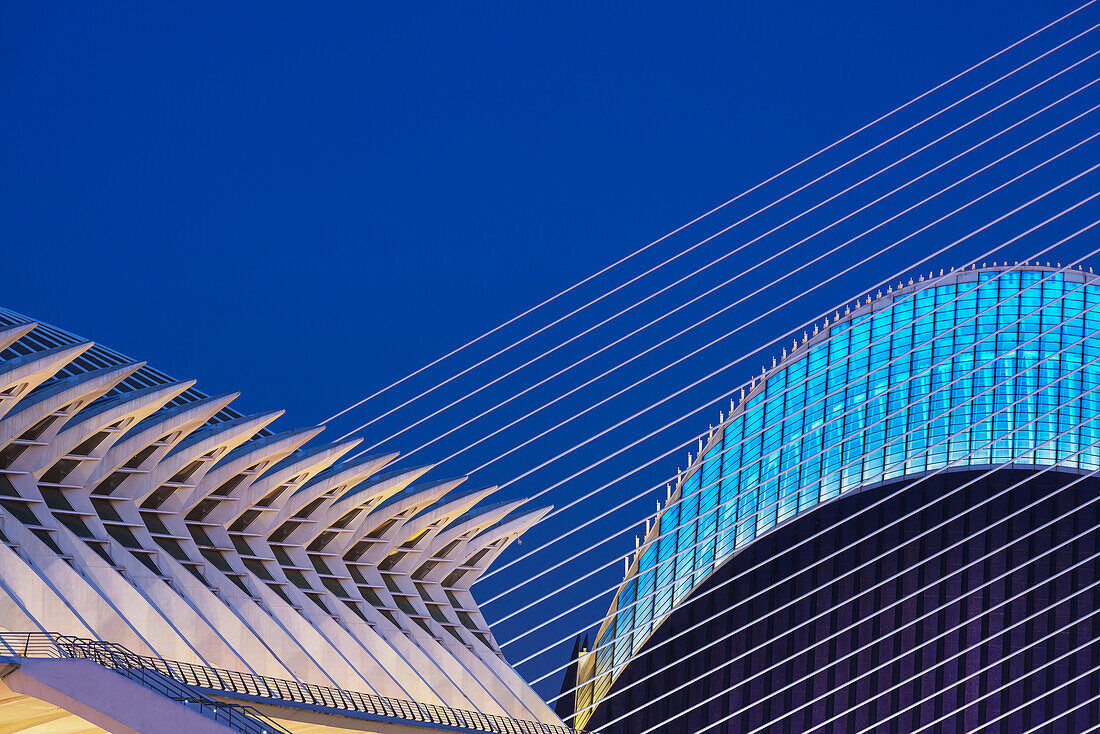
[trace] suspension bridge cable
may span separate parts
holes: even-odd
[[[743,361],[749,356],[769,347],[814,324],[823,316],[827,317],[834,308],[830,308],[791,330],[680,389],[674,393],[635,413],[580,443],[501,485],[506,487],[526,477],[565,455],[655,408]],[[870,291],[883,287],[904,273],[951,249],[961,243],[1093,171],[1097,166],[1093,167],[1005,214],[871,286]],[[693,415],[707,406],[703,405],[662,426],[602,459],[535,493],[530,499],[537,499],[569,481]],[[899,244],[928,229],[973,204],[995,193],[1092,139],[1093,136],[1001,184],[985,194],[925,226],[894,244]],[[545,544],[491,570],[476,579],[476,583],[500,572],[549,545]],[[842,272],[828,278],[796,297],[801,297],[835,280],[875,256],[872,255]],[[691,357],[715,344],[720,338],[701,347],[659,370],[657,374]],[[755,378],[735,387],[720,399],[728,399],[739,390],[754,384]],[[977,259],[990,256],[1011,243],[1002,243]],[[616,482],[626,478],[638,470],[633,470],[616,478]],[[787,304],[781,305],[754,320],[758,320]],[[639,381],[616,394],[620,394],[643,382]],[[861,289],[855,296],[859,296],[865,291]],[[569,505],[574,505],[580,500],[574,500]]]
[[[587,353],[580,359],[499,402],[475,416],[435,436],[426,442],[403,454],[403,458],[407,459],[414,454],[449,436],[459,430],[552,380],[626,340],[666,319],[680,311],[762,267],[776,260],[785,254],[897,193],[920,181],[957,160],[1012,130],[1069,98],[1100,82],[1100,79],[1094,79],[1073,92],[1029,115],[995,134],[957,154],[898,187],[849,212],[839,219],[809,235],[779,250],[723,282],[686,301],[682,301],[672,309],[664,311],[656,318],[607,344],[595,351]],[[734,302],[725,306],[719,311],[710,314],[705,318],[692,324],[675,334],[617,364],[610,369],[559,396],[488,434],[480,437],[473,442],[447,456],[438,463],[443,463],[456,457],[476,446],[494,437],[503,431],[516,425],[524,420],[625,366],[665,344],[697,328],[716,316],[761,293],[776,287],[783,281],[842,249],[875,229],[893,221],[945,191],[958,185],[988,168],[987,165],[953,185],[889,218],[879,225],[846,242],[815,257],[795,270],[789,270],[776,280],[770,281],[750,294],[739,298]],[[928,148],[958,132],[995,111],[1000,109],[1099,54],[1098,51],[1024,91],[950,132],[934,140],[859,182],[850,186],[821,203],[823,204],[834,199],[922,152]],[[624,314],[629,310],[695,276],[744,248],[753,244],[776,231],[786,224],[794,221],[796,217],[742,244],[700,268],[668,285],[643,299],[627,309],[621,311],[596,325],[578,336],[582,336],[615,318]],[[482,464],[471,473],[476,473],[498,460],[504,455]],[[527,445],[535,439],[529,440],[510,450],[514,451]],[[363,449],[359,454],[365,453],[372,449]],[[801,215],[813,211],[815,206]],[[530,364],[530,361],[515,370]],[[1054,129],[1061,129],[1064,125]],[[717,237],[720,233],[712,236]]]
[[[651,592],[647,592],[644,597],[639,597],[626,606],[617,608],[614,612],[597,621],[597,624],[601,622],[606,621],[625,611],[628,612],[633,608],[654,597],[664,590],[668,585],[664,587],[656,588]],[[716,528],[715,533],[706,535],[695,542],[691,547],[679,550],[673,557],[674,558],[691,551],[699,545],[705,544],[709,543],[716,538],[721,531]],[[888,445],[891,445],[904,440],[914,433],[921,430],[931,424],[936,418],[931,418],[923,424],[913,427],[902,436],[892,439]],[[662,531],[660,535],[654,538],[647,538],[646,543],[646,547],[652,547],[661,538],[672,534],[681,528],[694,522],[694,519],[667,531]],[[753,519],[772,506],[778,506],[784,499],[779,497],[774,503],[766,507],[757,508],[757,511],[745,518],[739,518],[738,523]],[[841,474],[854,464],[858,463],[866,454],[846,463],[842,466],[831,472],[829,476]],[[1014,378],[1010,377],[985,390],[965,402],[964,405],[976,400],[983,395],[993,390]],[[946,390],[955,384],[978,372],[982,366],[977,366],[966,375],[958,377],[946,386],[941,389]],[[522,664],[550,649],[561,642],[561,641],[545,648],[537,653],[531,655],[516,663],[518,665]],[[1041,362],[1045,362],[1076,346],[1075,344],[1065,347],[1056,354],[1045,357]],[[894,415],[899,413],[900,409],[893,412],[881,420],[877,421],[875,425],[886,422]],[[870,432],[875,426],[867,426],[859,431],[860,434]],[[1026,345],[1018,345],[1009,349],[1008,352],[1018,351]],[[832,447],[827,447],[815,456],[824,456]],[[797,469],[799,467],[791,467],[784,470],[781,475]],[[721,509],[721,505],[712,510],[708,510],[708,514],[713,512],[717,515],[718,511]],[[1017,323],[1032,315],[1028,315],[1016,320],[1014,323]],[[722,503],[724,505],[737,500],[733,498]],[[1056,326],[1044,332],[1044,335],[1059,327]],[[712,485],[722,480],[725,477],[719,477]],[[1028,340],[1029,343],[1039,338],[1039,336]],[[533,682],[538,682],[547,676],[545,675]],[[750,488],[744,493],[751,493],[754,488]],[[828,479],[828,475],[820,480],[823,482]],[[1074,374],[1079,371],[1084,368],[1074,369]],[[1083,343],[1086,339],[1083,337],[1078,343]],[[1063,324],[1069,321],[1072,317],[1065,319]],[[634,555],[641,555],[637,550]],[[591,601],[599,597],[598,596],[588,600]],[[872,451],[878,451],[880,448],[876,448]],[[1084,288],[1083,283],[1079,288]],[[501,646],[509,644],[510,641]],[[666,559],[661,562],[668,562]],[[806,461],[805,459],[799,466]],[[520,638],[516,637],[513,641]],[[675,580],[670,583],[676,583]],[[700,492],[704,491],[701,488]],[[563,641],[569,638],[564,638]],[[1100,251],[1099,247],[1097,251]]]
[[[1100,25],[1097,24],[1059,44],[939,111],[904,130],[799,188],[772,202],[713,235],[680,252],[635,278],[604,295],[609,295],[651,273],[687,253],[725,233],[812,185],[855,162],[931,120],[948,111],[1024,69],[1092,32]],[[374,450],[404,433],[487,388],[548,355],[560,349],[639,305],[664,292],[673,286],[667,286],[614,316],[562,342],[555,344],[552,348],[470,392],[443,407],[419,419],[413,423],[361,450],[349,460]],[[408,405],[436,388],[430,390],[410,399],[389,411],[376,417],[341,436],[338,440],[342,440],[367,428],[375,422],[395,411]],[[768,234],[813,211],[853,188],[853,186],[829,198],[767,233]],[[732,256],[756,240],[752,240],[721,256],[719,260]],[[441,386],[465,373],[452,376],[438,386]],[[882,172],[879,172],[855,185],[859,185]],[[535,334],[558,323],[554,322]],[[483,362],[468,369],[480,366]],[[914,153],[901,160],[905,160]]]
[[[1024,449],[1020,454],[1016,455],[1005,461],[999,462],[979,476],[968,481],[958,489],[960,490],[975,483],[1008,466],[1024,456],[1033,453],[1044,446],[1057,440],[1067,434],[1077,430],[1084,425],[1092,420],[1094,416],[1088,418],[1080,421],[1050,438],[1045,440],[1037,446]],[[1079,400],[1086,395],[1100,390],[1100,384],[1082,393],[1077,394],[1041,415],[1014,429],[1007,435],[1012,435],[1031,424],[1037,423],[1043,418],[1056,413],[1067,405]],[[943,467],[914,481],[909,482],[903,490],[903,492],[921,483],[931,477],[956,465],[960,462],[965,460],[965,458],[961,458],[952,461]],[[1034,476],[1030,476],[1012,485],[1008,488],[997,493],[994,497],[998,497],[1011,490],[1029,481],[1033,480]],[[1004,436],[998,436],[990,440],[980,449],[974,449],[966,455],[968,457],[981,450],[990,447],[998,441],[1004,439]],[[941,527],[952,521],[955,518],[951,518],[941,523],[934,528],[927,530],[916,537],[920,538]],[[784,659],[775,664],[770,666],[766,669],[753,674],[751,678],[744,680],[748,681],[765,672],[772,669],[781,663],[787,661]],[[1090,471],[1086,474],[1079,477],[1072,483],[1068,486],[1071,486],[1084,479],[1096,474],[1100,469]],[[963,512],[969,512],[975,508],[979,508],[990,502],[994,498],[989,498],[976,505],[971,507],[967,507]],[[1080,449],[1072,454],[1070,458],[1077,456],[1082,453],[1088,448],[1100,445],[1100,441],[1095,441],[1086,448]],[[835,581],[831,579],[824,584],[820,585],[814,589],[812,589],[806,594],[811,594],[819,591]],[[922,506],[918,511],[922,510],[928,506],[937,502],[943,501],[944,497],[951,495],[949,494],[934,499]],[[697,703],[691,708],[680,711],[679,713],[686,713],[700,705],[704,705],[714,698],[711,698]],[[1042,471],[1038,472],[1036,476],[1045,472],[1059,468],[1061,464],[1056,464],[1044,467]],[[778,612],[787,607],[796,600],[792,600],[780,608],[769,612],[769,616]],[[815,615],[814,620],[820,618],[821,614],[825,614],[836,609],[839,606],[843,605],[843,601],[841,604],[833,607],[818,615]],[[739,659],[758,649],[761,645],[758,645],[753,648],[739,655]],[[1027,397],[1031,397],[1038,394],[1048,387],[1044,386],[1029,394]],[[959,543],[957,543],[936,553],[936,556],[942,554]],[[846,630],[841,630],[830,635],[826,640],[831,639]],[[1016,543],[1018,539],[1014,537],[1005,547],[1011,546]],[[640,733],[641,734],[649,734],[657,727],[653,727]],[[853,573],[856,570],[854,569],[844,573],[843,578]],[[887,581],[880,581],[872,588],[877,588]],[[727,689],[716,695],[724,695],[733,689]],[[1094,363],[1100,361],[1100,355],[1089,362]],[[1038,532],[1043,526],[1039,528],[1033,529],[1028,535]],[[798,628],[808,623],[810,619],[799,623]],[[865,567],[871,561],[861,564],[859,568]],[[956,433],[964,432],[971,429],[967,427]],[[1014,405],[1027,398],[1022,398],[1012,404]],[[1100,496],[1091,501],[1096,502],[1100,501]],[[890,608],[902,600],[898,600],[898,602],[891,603]],[[801,595],[798,600],[806,598],[806,595]],[[1019,371],[1021,375],[1027,369]],[[1057,379],[1060,380],[1065,378],[1063,376]],[[800,569],[798,573],[802,573],[803,569]],[[789,577],[783,581],[790,581]],[[723,661],[722,665],[729,664]],[[687,654],[689,655],[695,651],[691,651]],[[958,490],[952,490],[952,494]],[[894,580],[896,576],[888,580]],[[933,582],[933,586],[939,582]],[[744,681],[739,681],[739,685]],[[945,442],[950,439],[944,439]],[[1062,490],[1056,490],[1056,493]],[[826,530],[831,529],[826,527]],[[908,599],[908,596],[903,599]],[[882,555],[889,555],[887,553]],[[1026,535],[1022,537],[1028,537]],[[764,644],[768,644],[766,641]],[[618,721],[619,719],[614,720]]]
[[[1064,273],[1067,269],[1072,267],[1072,264],[1055,272],[1049,274],[1035,283],[1028,286],[1019,293],[1010,295],[967,318],[964,322],[954,325],[947,333],[951,333],[975,321],[983,315],[1030,290],[1040,286],[1056,276]],[[1002,332],[1031,317],[1040,311],[1043,306],[1028,314],[1021,316],[1013,322],[1000,328],[972,344],[967,346],[965,351],[976,349],[982,343],[995,338]],[[891,365],[924,348],[945,335],[941,334],[932,337],[927,341],[913,347],[908,351],[891,359],[889,363],[876,368],[866,376],[870,377],[875,372],[888,369]],[[539,603],[552,597],[578,582],[572,579],[569,584],[553,591],[521,608],[516,610],[497,620],[498,624],[509,619]],[[805,464],[823,456],[844,441],[849,440],[852,436],[845,436],[837,443],[826,447],[817,453],[803,459],[796,465],[785,468],[781,474],[797,470]],[[920,379],[922,375],[931,373],[936,367],[949,362],[954,358],[952,354],[926,367],[918,373],[911,376],[901,383],[891,386],[895,389],[900,386]],[[646,544],[650,545],[672,534],[694,521],[690,520],[667,530],[662,529],[659,535],[651,539],[647,537]],[[873,395],[862,403],[850,407],[841,415],[830,418],[830,422],[838,421],[870,404],[874,399]],[[963,293],[939,306],[928,314],[923,315],[919,320],[929,318],[934,318],[936,313],[951,306],[967,295]],[[857,435],[870,432],[877,426],[886,422],[898,414],[899,410],[895,410],[871,424],[861,429]],[[727,505],[735,503],[745,495],[752,492],[755,488],[750,488],[735,496],[722,501],[713,511],[717,512]],[[766,461],[769,457],[777,454],[798,441],[798,439],[793,439],[786,443],[771,450],[760,457],[760,461]],[[596,571],[609,567],[618,561],[637,554],[637,551],[633,551],[613,559],[599,568],[589,572],[589,576]],[[699,545],[710,541],[710,535],[699,540],[691,546],[680,550],[672,557],[674,558],[691,551]],[[591,597],[572,609],[576,609],[603,596],[604,593],[614,590],[619,585],[617,584]],[[977,372],[980,367],[976,367],[971,371],[952,380],[947,387],[951,386],[963,380]],[[721,475],[700,488],[700,493],[726,479],[726,475]],[[1084,288],[1084,283],[1077,288],[1055,299],[1054,304],[1059,302]],[[993,283],[1000,278],[1017,270],[1009,269],[999,273],[988,282]],[[1064,322],[1044,330],[1040,336],[1047,335],[1064,324]],[[907,327],[901,326],[878,340],[883,342],[895,333]],[[814,402],[820,403],[844,388],[839,388]],[[1038,339],[1040,337],[1033,337],[1023,344],[1013,347],[1010,351],[1020,349],[1025,345]],[[720,456],[731,450],[735,451],[736,447],[727,447],[716,455]],[[517,664],[524,662],[528,659],[548,650],[549,646]],[[1086,258],[1100,252],[1100,247],[1085,256]],[[631,606],[642,603],[645,598],[639,597]],[[765,427],[755,435],[761,435],[768,429]],[[661,590],[658,589],[646,596],[653,596]],[[860,352],[870,350],[873,345],[868,345],[867,349],[861,349]],[[842,467],[832,474],[836,474],[847,467]],[[852,354],[843,359],[847,360],[856,355]],[[800,413],[811,406],[807,406],[799,410]],[[551,645],[561,644],[566,638]],[[905,435],[908,435],[918,429],[912,429]],[[755,515],[767,508],[760,508]],[[823,369],[832,369],[831,364]],[[792,388],[788,387],[784,392]],[[778,504],[779,500],[774,504]]]
[[[904,436],[900,438],[896,438],[891,441],[891,443],[901,440],[920,428],[920,427],[909,430]],[[994,389],[999,386],[1005,384],[1006,380],[1002,380],[1002,381],[998,383],[992,388],[982,391],[982,394],[988,392],[992,389]],[[838,469],[836,473],[843,471],[850,465],[854,462],[848,462],[848,463]],[[1027,344],[1022,344],[1014,347],[1008,350],[1009,352],[1018,350],[1019,349],[1026,345]],[[953,380],[948,386],[947,386],[943,389],[946,389],[960,380],[965,378],[965,376]],[[654,542],[656,542],[658,538],[654,538],[652,539],[647,539],[647,546],[651,546]],[[869,426],[862,430],[861,429],[861,433],[871,430],[874,426]],[[1058,355],[1051,355],[1043,359],[1042,361],[1047,361],[1045,360],[1050,359]],[[1072,344],[1071,347],[1067,347],[1059,351],[1058,354],[1060,354],[1070,348],[1072,348]],[[711,536],[708,536],[701,541],[701,542],[705,542],[710,539]],[[1045,331],[1044,330],[1044,334],[1048,333],[1053,329],[1049,329]],[[1055,299],[1058,300],[1062,300],[1065,296]],[[1028,317],[1026,316],[1022,317],[1020,317],[1022,318],[1016,321],[1018,321]],[[1027,343],[1029,343],[1035,339],[1029,339]],[[1004,328],[998,330],[998,332],[1002,331],[1003,329],[1008,327],[1002,327]],[[1081,288],[1085,287],[1083,283],[1080,287]],[[971,373],[975,372],[977,368],[975,370],[971,370]],[[1058,274],[1056,273],[1052,273],[1051,276]],[[1092,306],[1094,307],[1090,307],[1090,310],[1095,307],[1097,306]],[[976,398],[980,396],[975,396],[972,400]],[[534,682],[538,682],[538,680],[542,680],[542,678],[539,679]],[[875,424],[882,422],[883,421],[879,421]],[[895,414],[899,411],[894,411]],[[1080,289],[1078,288],[1079,289],[1074,289],[1075,291]],[[718,481],[722,480],[721,479],[720,477]],[[1100,251],[1099,247],[1097,251]],[[987,312],[990,309],[986,309]],[[715,508],[716,512],[718,508]],[[759,513],[753,513],[755,515]],[[666,533],[662,533],[663,536]],[[1008,299],[1002,299],[1005,300],[1010,300]],[[967,402],[970,403],[969,399]],[[1006,273],[1010,271],[1005,271]],[[1042,280],[1038,282],[1043,282]],[[975,345],[970,345],[973,346],[977,346]],[[1078,341],[1082,341],[1084,340],[1080,340]],[[888,420],[889,416],[887,416]],[[785,472],[789,470],[785,470]],[[523,662],[525,661],[521,661],[521,663]],[[1095,223],[1094,225],[1091,226],[1095,226]],[[1065,320],[1068,321],[1069,319]],[[710,512],[709,509],[708,512]],[[1031,287],[1030,285],[1029,288]],[[1017,322],[1012,322],[1015,323]],[[968,349],[970,348],[969,346]],[[1076,369],[1075,372],[1077,371]],[[711,592],[706,592],[709,593]],[[542,676],[545,677],[547,676]]]
[[[510,428],[708,322],[761,293],[772,288],[860,239],[976,176],[998,163],[1049,136],[1097,109],[1098,105],[1050,130],[1039,137],[890,217],[877,225],[819,255],[746,295],[740,297],[672,335],[618,363],[609,369],[545,403],[541,404],[533,410],[450,454],[436,463],[445,463]],[[773,254],[744,271],[663,313],[655,319],[593,352],[475,416],[403,454],[405,459],[525,394],[721,289],[756,269],[771,262],[787,252],[926,177],[1060,103],[1098,83],[1100,79],[1094,79],[1079,88],[898,187],[851,212],[827,226]],[[474,474],[545,436],[549,432],[543,432],[520,443],[476,467],[470,474]],[[588,411],[583,411],[556,425],[551,431],[561,427]],[[1073,66],[1099,55],[1099,50]],[[589,406],[589,411],[605,403],[601,402]],[[721,337],[731,336],[736,330]],[[1020,95],[1037,88],[1033,87]]]

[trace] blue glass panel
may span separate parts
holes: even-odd
[[[701,459],[659,520],[662,539],[644,553],[638,574],[620,590],[618,610],[601,638],[616,639],[614,654],[597,654],[597,673],[639,644],[651,625],[684,597],[718,562],[771,527],[836,496],[869,483],[955,466],[981,466],[1006,461],[1100,469],[1100,288],[1035,271],[1003,275],[983,271],[960,282],[896,296],[891,305],[832,325],[828,338],[819,340],[783,369],[774,370],[725,425],[719,441]],[[630,604],[637,593],[643,601],[636,610]]]
[[[678,533],[674,532],[669,532],[660,537],[658,544],[658,563],[656,579],[656,590],[653,615],[656,620],[662,617],[672,608],[673,586]],[[662,516],[662,527],[674,528],[679,524],[680,508],[679,503],[670,506]]]
[[[616,627],[617,631],[614,648],[614,664],[616,669],[624,663],[632,652],[631,639],[631,631],[634,625],[634,604],[637,586],[636,578],[628,581],[620,593],[618,601],[619,610],[616,615]]]
[[[637,593],[634,615],[634,644],[639,646],[652,627],[654,602],[656,594],[655,584],[656,574],[657,549],[656,545],[652,545],[643,552],[639,566]]]
[[[680,526],[677,532],[676,580],[674,592],[674,604],[679,603],[691,589],[695,564],[695,545],[698,513],[699,509],[699,494],[695,492],[683,498],[680,504],[679,522],[666,522],[662,516],[661,532]]]

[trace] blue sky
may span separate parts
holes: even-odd
[[[518,313],[1067,12],[1071,2],[918,2],[648,3],[330,3],[8,3],[0,13],[0,230],[7,273],[2,304],[112,346],[214,393],[242,390],[241,410],[288,409],[283,428],[314,423]],[[738,345],[725,345],[476,475],[479,484],[502,483],[730,359]],[[622,330],[578,343],[522,380],[510,380],[384,446],[405,449],[419,445],[690,296],[674,294],[623,320]],[[494,364],[370,428],[371,444],[584,327],[569,324]],[[597,373],[588,365],[573,376],[421,451],[415,461],[435,461]],[[439,468],[445,475],[462,474],[597,399],[587,393]],[[563,487],[557,505],[704,428],[717,417],[717,401],[695,422],[641,445],[606,472]],[[459,358],[340,420],[337,436],[472,362]],[[507,490],[529,495],[646,432],[639,426]],[[613,277],[479,346],[470,356],[484,356],[618,281]],[[842,291],[829,291],[743,337],[758,340],[830,306]],[[587,326],[669,281],[656,277],[576,323]],[[756,359],[694,395],[696,406],[759,369]],[[631,522],[654,503],[648,499],[594,527],[591,539]],[[619,388],[672,360],[674,348],[622,372]],[[632,275],[696,240],[679,237],[623,271]],[[1100,20],[1092,9],[1054,36],[1062,40]],[[1059,80],[1061,95],[1095,75],[1095,64]],[[1022,73],[1013,92],[1042,80],[1054,66]],[[779,245],[767,243],[728,264],[742,268]],[[605,367],[657,341],[655,337],[610,356]],[[584,518],[613,503],[608,498],[562,518]],[[579,612],[572,626],[607,609],[602,601]],[[889,263],[858,276],[868,284],[888,273]],[[791,188],[778,186],[749,201],[759,205]],[[720,322],[692,345],[725,332],[731,322]],[[746,321],[757,311],[746,306],[729,317]],[[731,245],[721,239],[695,265]],[[855,247],[863,254],[883,245],[873,239]],[[627,535],[605,557],[633,546]],[[714,303],[682,314],[698,320]],[[578,565],[549,581],[564,584]],[[900,171],[881,188],[908,180]],[[685,461],[662,462],[664,475]]]

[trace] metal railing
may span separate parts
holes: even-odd
[[[145,671],[165,680],[186,686],[192,693],[202,695],[196,688],[273,699],[277,702],[291,702],[375,716],[498,734],[584,734],[565,727],[458,709],[276,678],[139,655],[118,644],[47,633],[16,633],[0,632],[0,653],[6,649],[11,655],[23,657],[61,657],[89,659],[119,672]],[[235,714],[260,719],[269,733],[286,731],[248,707],[236,707]],[[264,728],[240,729],[251,734],[260,734]],[[230,706],[206,697],[210,701],[222,707]]]
[[[4,652],[16,657],[33,658],[66,658],[90,660],[204,716],[245,734],[291,734],[287,730],[250,706],[217,701],[193,686],[148,663],[155,659],[135,654],[123,646],[105,642],[47,633],[0,633],[0,655]]]

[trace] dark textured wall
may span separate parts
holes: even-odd
[[[855,732],[873,726],[876,732],[909,732],[947,716],[926,731],[970,732],[1025,703],[1024,707],[987,727],[987,731],[1022,732],[1050,720],[1044,731],[1079,732],[1100,722],[1100,704],[1085,701],[1100,695],[1100,673],[1087,671],[1100,665],[1099,585],[1069,598],[1098,578],[1096,559],[1100,513],[1100,483],[1091,477],[1066,488],[1078,476],[1050,471],[1039,476],[1007,469],[944,497],[981,473],[963,472],[934,476],[855,518],[851,516],[905,485],[889,486],[849,495],[765,536],[726,563],[662,623],[637,659],[628,665],[585,729],[638,734],[658,725],[660,732],[696,732],[739,711],[709,732],[804,732],[825,721],[820,732]],[[1007,520],[1008,516],[1056,490],[1058,494]],[[1081,645],[1081,650],[1044,669],[1039,667]],[[927,503],[928,507],[901,523],[885,526]],[[1069,516],[1032,535],[1028,533],[1066,512]],[[984,504],[980,503],[1023,479],[1025,483]],[[1045,641],[1027,646],[1065,625],[1070,627]],[[827,528],[818,538],[795,549],[796,543]],[[1037,612],[1033,620],[1004,632],[1008,626]],[[683,631],[716,614],[717,618],[677,637]],[[1032,587],[1037,587],[1005,606],[1000,603]],[[1055,552],[1044,552],[1080,534]],[[816,562],[851,544],[826,562]],[[779,581],[775,589],[749,597]],[[1075,570],[1055,575],[1083,560]],[[859,677],[886,662],[878,672]]]

